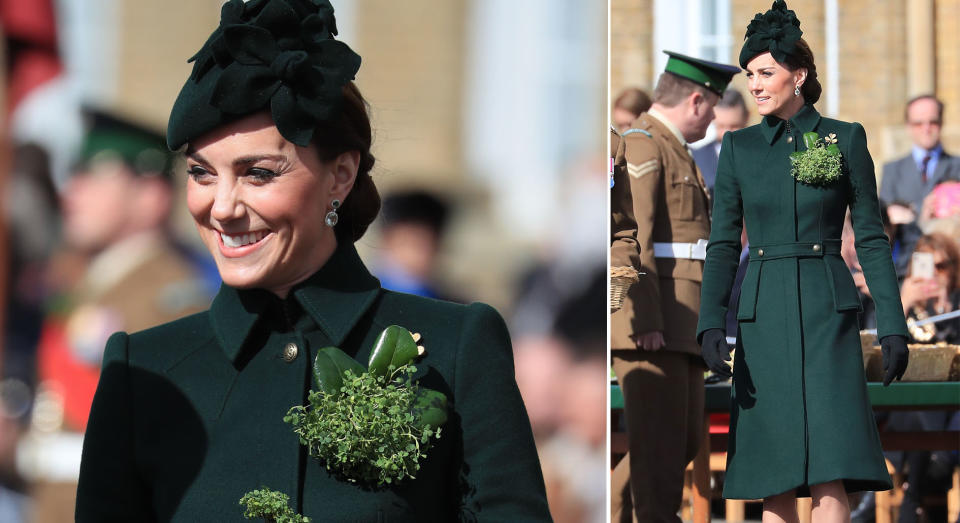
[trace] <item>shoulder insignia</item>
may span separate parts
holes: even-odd
[[[647,136],[648,137],[652,138],[652,134],[648,131],[643,129],[633,128],[628,130],[621,134],[622,137],[625,137],[631,134],[640,133]]]
[[[656,158],[638,164],[627,163],[627,170],[630,175],[638,179],[647,174],[656,170],[659,165],[659,160]]]

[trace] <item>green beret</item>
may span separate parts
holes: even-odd
[[[800,22],[794,11],[788,9],[784,0],[775,0],[770,10],[763,13],[757,13],[748,26],[745,36],[745,40],[739,58],[740,67],[746,68],[747,63],[755,56],[769,51],[774,59],[779,63],[784,63],[788,55],[796,54],[796,44],[803,34],[800,28]]]
[[[162,135],[141,125],[117,116],[93,109],[86,109],[89,129],[84,138],[80,153],[81,166],[86,167],[101,161],[119,161],[126,165],[135,175],[161,175],[167,177],[171,175],[173,159],[167,148]]]
[[[740,72],[740,68],[730,65],[707,61],[664,50],[669,57],[664,71],[684,78],[703,86],[721,96],[734,75]]]
[[[333,38],[337,33],[334,11],[328,0],[230,0],[222,6],[220,24],[203,46],[190,60],[194,65],[192,73],[179,94],[172,110],[167,131],[167,144],[175,151],[188,142],[222,125],[260,110],[269,110],[280,133],[288,140],[300,146],[308,145],[319,122],[330,120],[336,114],[344,85],[353,80],[360,65],[360,57],[345,44]]]

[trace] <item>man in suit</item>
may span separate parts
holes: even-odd
[[[922,95],[909,100],[906,106],[905,118],[912,144],[911,153],[884,165],[879,198],[888,205],[888,214],[893,225],[899,226],[893,249],[898,274],[902,276],[905,272],[915,243],[922,233],[917,225],[917,219],[921,214],[924,200],[938,183],[960,179],[960,158],[945,152],[940,140],[943,121],[943,102],[931,95]]]
[[[644,275],[628,292],[621,309],[611,315],[611,348],[614,370],[623,393],[629,448],[629,488],[635,522],[678,522],[685,466],[695,456],[703,434],[703,362],[695,335],[705,248],[710,230],[708,196],[687,144],[703,137],[713,117],[714,106],[738,68],[667,52],[670,57],[654,91],[654,102],[650,110],[640,115],[623,135],[615,161],[611,199],[612,222],[611,267],[631,266]],[[622,507],[628,505],[617,496],[622,486],[614,484],[613,520],[624,516]],[[613,482],[625,477],[622,467]]]
[[[746,127],[749,119],[749,112],[741,94],[736,89],[727,89],[714,109],[715,117],[713,124],[715,131],[715,139],[708,144],[693,151],[693,157],[703,176],[707,188],[712,198],[719,155],[723,136],[726,132],[738,130]]]

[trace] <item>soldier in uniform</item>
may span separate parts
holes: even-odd
[[[29,472],[36,483],[35,500],[34,523],[69,521],[73,518],[81,449],[80,445],[100,372],[100,366],[107,337],[118,329],[143,329],[202,310],[211,299],[199,277],[197,267],[170,238],[166,228],[173,201],[172,159],[161,136],[132,122],[98,111],[90,111],[90,130],[85,138],[78,165],[63,192],[64,210],[64,239],[70,252],[89,260],[77,283],[56,300],[57,305],[45,318],[38,349],[39,411],[60,413],[57,417],[34,416],[33,433],[51,443],[30,448],[47,457],[34,456],[35,467]]]
[[[612,223],[611,267],[632,266],[643,274],[626,296],[622,308],[611,316],[611,345],[613,364],[623,393],[629,444],[630,491],[635,519],[644,522],[679,521],[677,512],[681,503],[684,469],[695,455],[703,434],[703,362],[695,335],[705,248],[710,231],[709,198],[687,143],[701,139],[714,116],[713,108],[738,68],[665,51],[670,57],[654,91],[654,103],[649,111],[640,115],[623,135],[615,163],[611,205]],[[619,486],[611,485],[616,498]]]

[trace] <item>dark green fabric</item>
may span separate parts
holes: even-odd
[[[706,87],[717,94],[722,95],[733,76],[740,72],[740,69],[734,66],[698,59],[670,51],[664,51],[669,57],[664,71],[690,80],[697,84]]]
[[[832,245],[840,240],[846,209],[851,210],[857,253],[876,304],[880,337],[907,333],[888,241],[881,224],[874,169],[862,125],[822,118],[812,106],[806,104],[790,121],[791,142],[787,140],[785,122],[769,115],[760,124],[724,135],[716,179],[712,229],[704,267],[698,335],[711,328],[724,328],[728,299],[739,261],[741,227],[746,226],[752,256],[744,277],[737,314],[739,330],[735,359],[730,451],[724,497],[754,499],[821,482],[845,477],[848,489],[887,489],[889,484],[866,391],[857,320],[860,304],[850,272]],[[843,175],[837,182],[820,187],[797,183],[790,175],[789,153],[804,149],[802,132],[836,133],[844,160]],[[773,245],[790,256],[757,257],[754,247]],[[797,250],[781,247],[792,242]]]
[[[243,521],[239,499],[245,492],[265,486],[289,494],[292,506],[315,521],[537,521],[550,521],[539,463],[528,420],[516,385],[509,337],[502,319],[491,307],[481,304],[464,306],[387,291],[365,270],[352,245],[345,243],[319,272],[295,289],[277,314],[278,300],[259,291],[240,291],[224,286],[209,311],[136,334],[117,333],[109,342],[85,440],[77,504],[77,521]],[[316,459],[310,458],[283,417],[291,406],[304,403],[310,384],[309,364],[319,349],[336,344],[360,362],[366,362],[377,334],[392,323],[420,333],[427,353],[417,365],[420,384],[442,392],[450,399],[451,415],[441,437],[425,458],[417,478],[387,489],[372,491],[335,478]],[[297,343],[301,353],[289,364],[281,356],[285,344]],[[288,316],[290,301],[299,306]]]
[[[803,33],[800,29],[800,22],[793,10],[787,9],[785,0],[776,0],[770,9],[764,13],[757,13],[748,26],[745,36],[745,40],[739,58],[740,67],[746,68],[747,64],[753,57],[768,51],[778,63],[784,63],[787,56],[795,54],[797,41],[801,38]]]
[[[360,66],[360,57],[345,44],[333,39],[337,32],[333,8],[327,0],[230,0],[222,6],[220,25],[191,59],[194,63],[193,72],[178,95],[170,116],[167,133],[168,146],[173,150],[225,123],[262,110],[269,110],[280,133],[288,140],[300,146],[308,145],[318,124],[331,118],[337,109],[343,86],[353,79]]]

